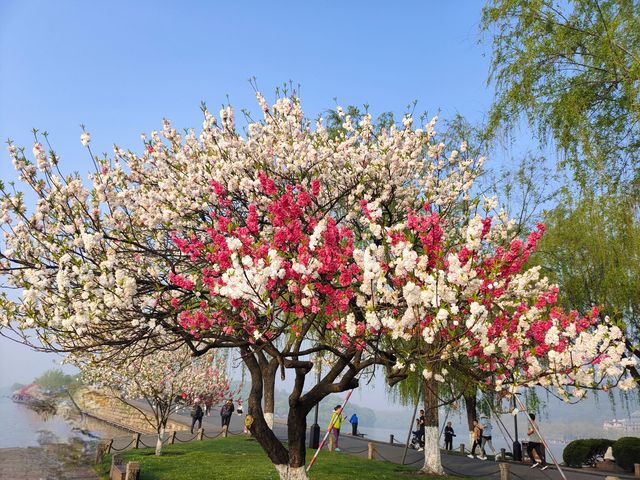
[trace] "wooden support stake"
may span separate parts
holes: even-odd
[[[460,453],[464,455],[465,453],[465,444],[463,443],[461,443],[459,449],[460,447]]]
[[[505,448],[501,448],[500,451],[500,461],[505,461],[506,457],[506,450]],[[494,460],[498,460],[497,458]]]
[[[104,441],[100,441],[96,449],[95,464],[97,464],[101,463],[101,462],[104,457],[106,451],[107,445],[108,444]]]
[[[222,437],[224,438],[228,437],[228,427],[226,424],[222,429]]]
[[[141,435],[140,433],[135,433],[133,436],[133,449],[137,449],[139,448]]]
[[[201,427],[198,431],[198,440],[201,441],[204,439],[204,429],[202,428]]]
[[[394,434],[390,434],[389,444],[390,442],[390,444],[394,444]]]
[[[639,478],[640,478],[640,463],[636,463],[634,464],[634,468],[635,476]]]
[[[510,480],[510,464],[508,463],[501,463],[499,464],[500,474],[500,480]]]
[[[329,438],[329,451],[333,452],[335,449],[335,439],[333,435],[332,434]]]
[[[174,430],[170,432],[169,442],[170,444],[174,444],[175,442],[177,432]]]
[[[368,458],[369,460],[373,460],[374,458],[375,448],[375,444],[372,442],[368,442]]]

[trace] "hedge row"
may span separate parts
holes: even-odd
[[[563,452],[563,459],[566,465],[573,467],[581,467],[588,463],[589,459],[598,451],[602,451],[611,446],[613,451],[613,455],[617,465],[626,470],[632,471],[634,467],[634,463],[640,463],[640,438],[632,437],[624,437],[617,440],[605,439],[586,439],[571,441],[565,448]]]

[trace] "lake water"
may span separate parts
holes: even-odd
[[[54,443],[67,442],[75,437],[84,440],[89,440],[105,436],[113,437],[126,435],[126,433],[95,421],[81,420],[79,417],[71,424],[59,415],[43,416],[24,405],[16,403],[6,396],[0,396],[0,448],[39,446],[44,443]],[[83,433],[79,429],[90,432],[88,435]]]

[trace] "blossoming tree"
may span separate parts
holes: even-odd
[[[322,121],[306,121],[297,98],[280,98],[272,107],[258,94],[263,116],[259,121],[250,120],[244,137],[237,132],[231,107],[222,110],[219,122],[206,111],[202,133],[188,132],[183,139],[166,121],[162,133],[153,132],[142,155],[116,147],[114,159],[94,158],[96,169],[90,189],[77,176],[64,178],[57,171],[58,157],[35,143],[35,166],[14,145],[9,148],[22,179],[39,197],[34,213],[28,214],[22,197],[4,188],[0,215],[8,249],[0,256],[8,285],[24,289],[21,300],[3,295],[0,314],[6,328],[34,328],[44,348],[83,352],[106,348],[134,355],[184,344],[196,357],[216,348],[235,348],[251,375],[248,413],[254,418],[251,430],[283,478],[304,478],[306,414],[327,395],[357,387],[359,379],[377,365],[385,366],[392,382],[403,380],[409,368],[424,371],[429,437],[437,436],[436,381],[446,381],[447,368],[472,363],[468,378],[492,383],[498,390],[540,383],[572,393],[619,381],[625,363],[620,330],[598,321],[596,311],[584,317],[554,308],[555,291],[535,270],[523,271],[523,264],[542,231],[523,242],[512,240],[509,220],[488,201],[484,212],[470,192],[483,160],[468,158],[465,146],[450,152],[435,141],[435,120],[416,130],[408,114],[399,125],[374,131],[369,114],[357,124],[338,109],[344,129],[330,135]],[[265,418],[262,401],[276,368],[295,377],[289,400],[287,448],[274,434]],[[315,354],[321,354],[331,363],[318,384],[305,385]],[[439,452],[434,446],[425,451],[425,470],[441,473]]]
[[[133,359],[125,359],[122,363],[97,361],[90,357],[72,358],[73,362],[80,367],[83,378],[87,381],[106,389],[111,395],[138,411],[158,434],[155,455],[161,455],[165,432],[169,417],[185,404],[192,404],[205,398],[215,404],[230,396],[230,388],[226,373],[225,362],[218,359],[211,353],[195,359],[186,347],[171,351],[157,351],[145,356]],[[146,402],[148,409],[138,405],[139,400]]]

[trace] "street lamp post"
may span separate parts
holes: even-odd
[[[522,461],[522,452],[521,445],[518,438],[518,427],[516,409],[516,399],[515,395],[518,393],[514,393],[512,399],[512,403],[514,414],[514,441],[512,446],[513,450],[513,455],[514,461]]]
[[[319,409],[319,403],[317,403],[315,407],[314,418],[314,424],[310,427],[309,448],[317,449],[319,447],[320,427],[318,423]],[[316,383],[319,384],[321,375],[321,361],[319,355],[317,358],[317,362],[315,367],[316,371]]]

